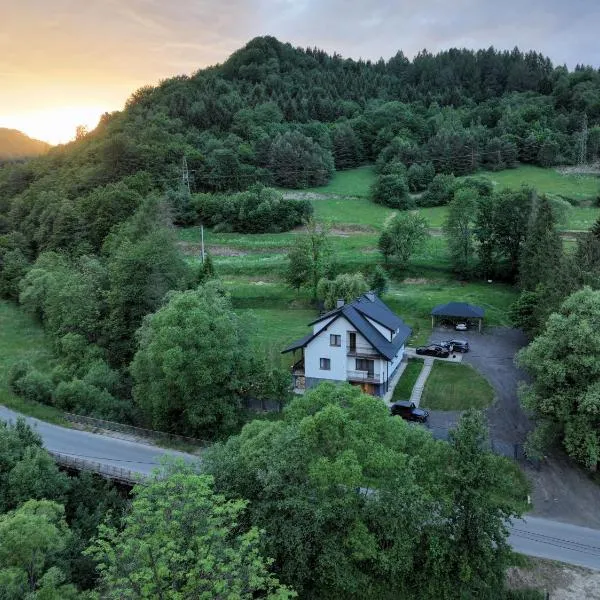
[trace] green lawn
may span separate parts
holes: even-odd
[[[26,361],[42,371],[50,368],[52,361],[52,352],[41,327],[30,317],[14,304],[6,301],[0,301],[0,404],[32,416],[48,421],[62,424],[62,413],[55,408],[41,404],[26,401],[14,395],[8,388],[7,377],[11,366],[20,361]]]
[[[240,316],[250,336],[251,341],[255,343],[257,347],[268,355],[273,364],[285,366],[290,365],[293,359],[292,353],[281,355],[281,351],[293,341],[306,335],[312,330],[307,325],[319,315],[315,310],[307,309],[273,308],[254,308],[252,309],[236,309],[236,313]]]
[[[355,227],[361,226],[364,228],[368,227],[377,229],[381,229],[385,221],[393,215],[397,211],[375,203],[364,197],[361,198],[342,197],[338,198],[317,199],[312,201],[314,209],[314,215],[317,220],[329,223],[334,227],[342,225],[351,225]]]
[[[487,380],[468,364],[434,361],[434,365],[425,385],[420,406],[434,410],[465,410],[471,408],[482,409],[490,405],[494,398],[494,392]]]
[[[375,174],[373,166],[364,166],[358,168],[341,171],[336,171],[328,184],[324,186],[303,189],[302,192],[308,192],[324,194],[334,194],[346,196],[365,197],[369,195],[371,185],[375,179]]]
[[[497,172],[483,171],[478,174],[491,180],[496,189],[513,188],[517,189],[524,184],[531,186],[541,193],[553,194],[559,196],[576,200],[584,200],[595,198],[600,190],[600,178],[589,175],[563,175],[554,170],[528,165],[521,165],[517,168]]]
[[[423,367],[423,361],[419,359],[409,360],[406,367],[399,380],[394,390],[392,401],[409,400],[414,386]]]

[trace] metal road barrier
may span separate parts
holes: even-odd
[[[166,440],[180,442],[198,446],[205,446],[211,444],[212,442],[184,436],[137,427],[91,417],[69,413],[64,413],[64,418],[69,421],[89,426],[123,433],[130,434],[157,440]]]

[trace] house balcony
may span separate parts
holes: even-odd
[[[382,383],[382,378],[380,374],[367,371],[347,371],[347,377],[348,381],[355,382],[373,383],[377,384]]]
[[[302,359],[293,364],[291,368],[292,375],[297,376],[304,376],[305,374],[305,369],[304,358],[302,358]]]
[[[379,352],[374,348],[370,346],[353,346],[347,345],[347,356],[352,357],[359,357],[376,358],[380,356]]]

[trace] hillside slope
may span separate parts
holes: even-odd
[[[48,151],[51,146],[45,142],[31,138],[17,130],[4,128],[0,128],[0,160],[9,160],[37,156]]]

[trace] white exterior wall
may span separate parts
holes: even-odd
[[[349,339],[348,332],[356,332],[356,345],[358,349],[372,348],[371,344],[358,332],[354,328],[344,317],[340,317],[332,323],[334,316],[314,325],[313,332],[323,331],[322,333],[313,339],[305,348],[305,378],[310,378],[340,381],[348,381],[348,371],[356,371],[356,357],[347,356]],[[374,373],[379,376],[382,383],[387,380],[387,376],[392,374],[401,361],[404,354],[404,344],[391,362],[381,358],[373,357],[374,365]],[[331,370],[320,370],[320,358],[329,358],[331,362]],[[330,338],[332,334],[341,336],[341,347],[330,346]],[[374,323],[382,333],[390,331]],[[327,325],[330,325],[326,330],[322,331]]]
[[[310,342],[305,349],[305,377],[310,378],[328,379],[339,381],[347,381],[347,331],[352,330],[350,323],[344,318],[340,317],[324,331]],[[341,347],[330,346],[330,334],[341,335]],[[320,358],[329,358],[331,362],[331,370],[320,370]],[[357,335],[357,346],[359,343],[358,338],[363,336]],[[326,323],[331,323],[332,319],[329,319]],[[324,327],[320,327],[316,330],[320,331]],[[363,338],[363,343],[366,342]]]
[[[368,322],[382,334],[384,338],[388,341],[392,341],[393,334],[394,332],[387,328],[381,325],[375,321],[367,317],[365,317]]]
[[[336,316],[332,316],[317,323],[313,326],[313,334],[314,334],[321,330],[331,322],[335,317]]]

